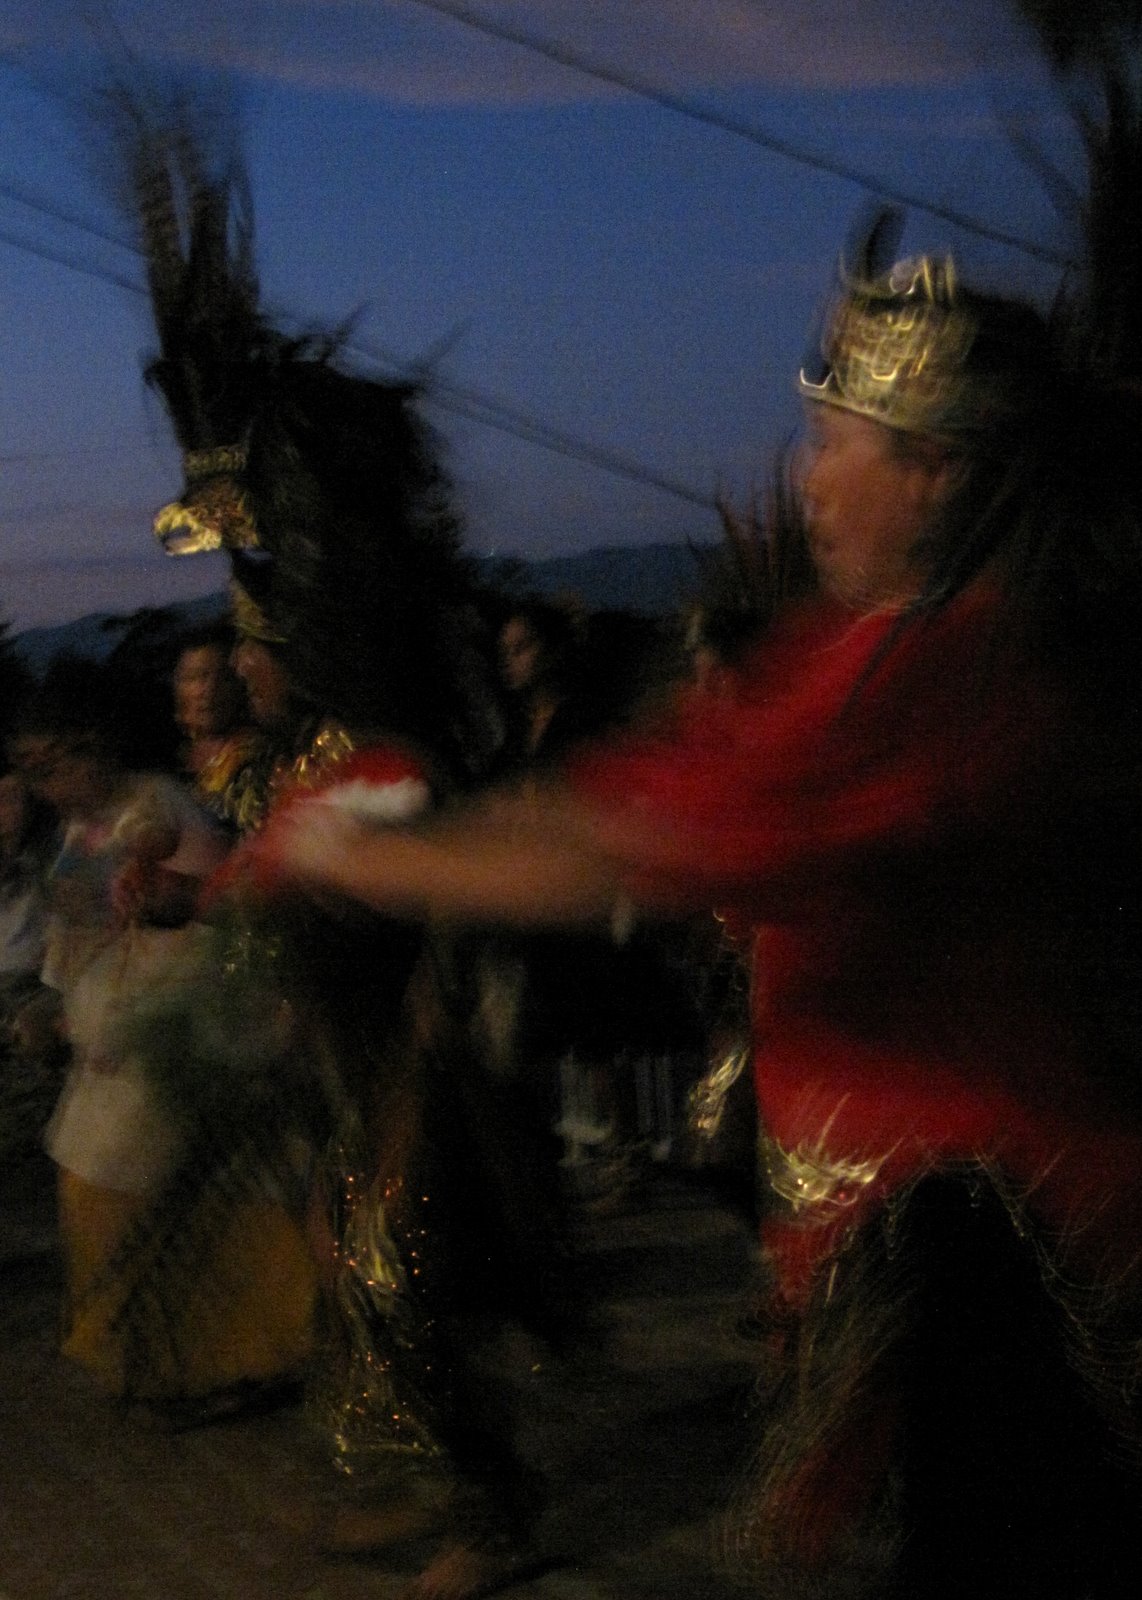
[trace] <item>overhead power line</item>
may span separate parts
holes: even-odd
[[[415,4],[474,30],[538,54],[562,66],[648,100],[678,114],[744,140],[796,164],[840,178],[892,202],[925,213],[1059,267],[1072,264],[1064,254],[982,222],[959,211],[899,189],[853,167],[806,150],[746,122],[697,103],[627,71],[611,67],[544,36],[494,20],[458,0],[410,0]],[[357,345],[357,351],[406,379],[412,377],[422,384],[426,397],[443,409],[535,445],[657,489],[708,511],[717,508],[715,498],[619,452],[584,440],[533,417],[495,397],[447,381],[390,353]],[[12,179],[0,179],[0,195],[135,255],[141,253],[136,245],[76,214],[47,201]],[[147,292],[139,282],[104,267],[96,267],[63,250],[22,239],[0,228],[0,242],[142,296]]]
[[[105,457],[110,453],[118,451],[138,451],[138,441],[136,437],[125,435],[114,441],[80,446],[70,446],[65,449],[51,449],[0,454],[0,467],[37,464],[86,456]]]
[[[511,434],[559,454],[567,455],[667,493],[706,510],[717,510],[716,498],[641,463],[619,451],[585,442],[576,436],[534,418],[505,401],[484,392],[434,376],[429,368],[414,367],[392,352],[354,340],[345,349],[376,362],[400,378],[423,381],[426,397],[449,411]]]
[[[610,66],[558,42],[528,30],[494,20],[458,0],[406,0],[410,3],[449,18],[485,35],[519,46],[569,69],[621,89],[678,114],[748,142],[792,162],[850,182],[900,206],[928,214],[974,234],[1002,244],[1055,266],[1074,265],[1066,254],[991,225],[969,215],[890,184],[845,163],[801,148],[748,122],[693,101],[633,73]]]
[[[0,241],[8,244],[14,248],[55,264],[61,265],[82,275],[102,280],[137,294],[145,293],[140,283],[110,269],[94,266],[71,253],[24,238],[0,227]]]
[[[663,492],[705,510],[716,510],[716,498],[609,447],[592,443],[534,417],[504,401],[473,388],[452,383],[394,353],[359,344],[346,344],[347,351],[365,356],[405,381],[416,381],[427,399],[442,409],[569,459],[574,459]],[[142,297],[148,293],[141,282],[57,248],[32,242],[0,227],[0,242],[88,277],[104,281]],[[74,216],[67,218],[71,226],[117,244],[139,256],[138,248],[99,230]],[[26,190],[20,197],[20,203],[64,221],[64,214],[29,197]],[[11,185],[0,179],[0,194],[8,193]]]
[[[10,178],[0,178],[0,196],[14,201],[39,214],[49,216],[90,235],[130,253],[138,253],[130,240],[103,227],[88,217],[70,209],[58,205],[20,181]]]

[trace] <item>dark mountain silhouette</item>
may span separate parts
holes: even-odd
[[[701,555],[708,546],[682,544],[654,544],[637,547],[600,547],[578,554],[529,561],[521,558],[484,558],[478,563],[487,581],[512,593],[575,596],[588,610],[629,610],[643,615],[662,616],[681,609],[696,592],[701,576]],[[11,643],[23,662],[38,674],[58,655],[67,652],[99,660],[106,659],[122,635],[116,625],[122,614],[105,612],[88,615],[61,626],[29,629],[13,637]],[[227,595],[220,593],[170,607],[189,626],[224,613]]]

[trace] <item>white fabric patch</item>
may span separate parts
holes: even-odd
[[[421,779],[407,778],[395,782],[380,784],[361,779],[332,786],[322,794],[321,801],[347,814],[358,822],[375,825],[394,824],[409,820],[427,808],[430,798],[429,786]]]

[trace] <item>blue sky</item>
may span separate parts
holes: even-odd
[[[199,0],[197,7],[133,0],[104,8],[131,47],[160,65],[219,73],[235,83],[244,109],[265,301],[285,318],[330,324],[357,312],[353,347],[408,364],[435,350],[443,394],[428,409],[446,447],[473,549],[541,555],[606,544],[717,535],[707,501],[717,490],[745,496],[798,418],[791,382],[847,227],[868,190],[456,22],[416,0]],[[209,591],[222,581],[213,561],[169,561],[150,545],[150,515],[180,482],[163,414],[140,380],[150,336],[145,301],[103,275],[137,280],[137,261],[90,230],[122,231],[67,112],[62,87],[95,70],[96,46],[78,5],[62,0],[6,0],[0,15],[0,283],[0,612],[18,628]],[[1043,189],[1012,151],[1011,126],[1073,166],[1071,127],[1003,0],[964,0],[951,17],[909,15],[876,0],[470,0],[473,15],[530,33],[832,162],[1062,253],[1074,247]],[[954,248],[966,274],[1043,296],[1058,282],[1058,268],[914,210],[906,248]],[[484,398],[688,489],[690,499],[528,442],[458,411],[456,396]],[[20,193],[85,219],[86,231],[17,201]],[[85,272],[43,258],[60,252]]]

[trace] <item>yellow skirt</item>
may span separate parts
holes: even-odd
[[[280,1206],[268,1200],[238,1206],[223,1236],[176,1308],[164,1308],[161,1323],[132,1340],[133,1357],[119,1322],[122,1308],[137,1284],[126,1274],[107,1270],[147,1198],[91,1184],[61,1167],[58,1176],[59,1225],[66,1273],[66,1309],[62,1352],[89,1370],[111,1394],[151,1401],[199,1399],[246,1384],[270,1384],[299,1376],[314,1350],[318,1273],[303,1232]]]

